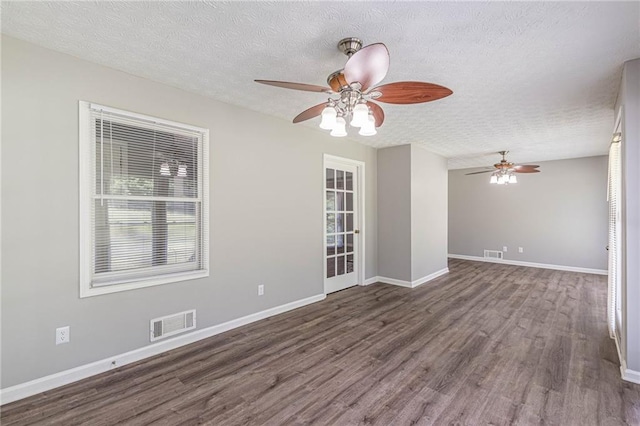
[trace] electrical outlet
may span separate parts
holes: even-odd
[[[508,250],[508,247],[507,246],[503,246],[503,247],[502,251],[505,252],[509,251]]]
[[[523,247],[519,247],[518,250],[519,253],[523,253],[524,249],[523,251]]]
[[[264,285],[258,285],[258,295],[260,296],[264,295]]]
[[[68,326],[64,326],[66,327],[61,327],[56,329],[56,345],[67,343],[70,341],[70,327]]]

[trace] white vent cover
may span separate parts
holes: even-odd
[[[492,250],[484,250],[484,258],[499,259],[503,259],[503,253],[502,251]]]
[[[150,340],[153,341],[164,338],[190,330],[196,328],[196,310],[190,310],[175,314],[150,320]]]

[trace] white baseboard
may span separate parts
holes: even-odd
[[[448,268],[444,268],[440,270],[426,276],[413,281],[398,280],[393,278],[385,277],[380,276],[376,277],[376,282],[380,282],[388,284],[400,286],[410,288],[414,288],[425,283],[443,275],[449,272]]]
[[[270,317],[310,304],[326,299],[325,293],[292,302],[249,315],[217,325],[196,331],[124,353],[47,376],[0,390],[0,405],[12,402],[102,373],[118,367],[144,359],[207,338],[256,321]]]
[[[473,256],[453,254],[449,254],[448,257],[450,258],[484,262],[497,263],[520,266],[539,268],[575,272],[587,273],[601,275],[608,275],[608,270],[586,268],[551,264],[544,264],[531,262],[502,259],[491,259],[477,256]]]
[[[630,370],[632,369],[627,368],[626,361],[623,360],[621,363],[622,364],[620,368],[621,372],[621,376],[623,380],[634,383],[639,384],[640,384],[640,371]]]
[[[360,285],[365,286],[367,286],[378,282],[379,281],[379,277],[375,276],[374,277],[368,278]]]

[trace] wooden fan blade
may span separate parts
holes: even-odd
[[[537,165],[522,165],[518,164],[517,166],[516,164],[514,168],[538,168],[541,166]]]
[[[519,173],[538,173],[541,171],[533,168],[529,169],[530,168],[524,169],[520,169],[516,168],[515,167],[514,172]]]
[[[293,123],[298,123],[315,117],[320,115],[325,107],[326,107],[327,103],[319,104],[308,109],[304,111],[298,115],[293,119]]]
[[[290,89],[297,90],[314,92],[327,93],[332,93],[331,88],[327,87],[301,83],[287,82],[282,81],[260,80],[254,80],[255,82],[268,85]]]
[[[486,173],[494,172],[496,170],[484,170],[486,171],[481,171],[464,174],[467,175],[472,175]]]
[[[384,85],[374,88],[370,93],[378,92],[382,95],[378,97],[374,97],[375,100],[382,102],[396,104],[409,104],[422,103],[437,100],[448,96],[453,93],[450,89],[435,84],[423,82],[406,81],[404,82],[397,82]]]
[[[513,167],[513,171],[520,173],[533,173],[538,172],[540,171],[536,169],[540,167],[537,165],[518,165]]]
[[[345,65],[343,72],[347,82],[351,84],[358,81],[361,85],[361,90],[364,91],[368,88],[377,84],[385,78],[389,68],[389,53],[385,45],[381,43],[377,43],[364,47],[351,56]]]
[[[369,108],[370,108],[375,120],[375,127],[379,127],[383,124],[384,120],[384,113],[381,107],[378,105],[370,101],[366,102],[366,103]]]

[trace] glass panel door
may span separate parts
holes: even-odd
[[[357,284],[357,239],[359,231],[357,227],[357,167],[352,165],[325,162],[325,183],[324,187],[325,211],[325,288],[327,292],[337,291]]]

